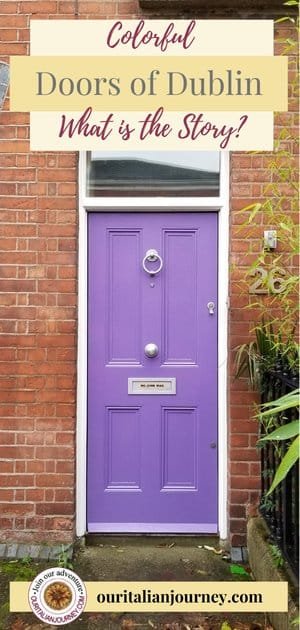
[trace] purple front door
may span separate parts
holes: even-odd
[[[89,214],[88,358],[88,532],[114,532],[217,533],[217,248],[217,213],[204,213],[131,213],[113,214],[93,213]]]

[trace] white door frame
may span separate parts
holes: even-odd
[[[89,198],[85,197],[86,179],[86,152],[80,152],[79,161],[79,205],[78,262],[78,334],[77,357],[77,404],[76,415],[77,419],[76,478],[76,535],[80,537],[86,534],[86,485],[87,433],[87,241],[87,221],[88,211],[152,211],[166,212],[174,210],[183,211],[218,211],[218,354],[218,523],[220,539],[226,539],[228,534],[227,497],[227,351],[229,252],[229,152],[221,152],[220,187],[220,194],[219,198],[183,197],[110,197]]]

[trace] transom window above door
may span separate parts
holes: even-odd
[[[113,152],[89,152],[87,156],[87,197],[116,196],[143,196],[168,195],[183,196],[218,197],[220,193],[220,153],[216,152],[140,151],[117,151]]]

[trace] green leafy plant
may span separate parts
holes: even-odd
[[[9,602],[4,602],[0,607],[0,628],[2,629],[7,628],[7,623],[10,609]]]
[[[254,328],[255,339],[236,348],[235,365],[236,378],[246,375],[248,376],[252,387],[262,393],[263,387],[263,380],[264,374],[276,368],[276,365],[279,359],[285,361],[286,365],[292,367],[296,364],[298,353],[298,349],[297,345],[292,338],[287,339],[283,342],[280,333],[275,334],[272,323],[265,323],[264,318],[262,322]]]
[[[61,545],[61,550],[58,556],[58,566],[68,569],[72,570],[73,569],[73,565],[72,561],[70,557],[69,548],[70,550],[69,546],[67,546]]]
[[[232,575],[241,580],[250,580],[250,576],[249,574],[244,567],[238,564],[230,564],[230,571]]]
[[[291,623],[292,626],[296,626],[298,627],[300,623],[300,618],[299,616],[295,618],[294,618]]]
[[[284,565],[284,561],[281,550],[280,550],[278,546],[274,544],[271,544],[270,547],[271,554],[276,567],[281,567]]]
[[[13,581],[31,581],[36,575],[36,570],[34,566],[32,566],[32,560],[29,556],[20,560],[14,560],[6,562],[2,562],[0,567],[0,571],[10,576]]]
[[[255,334],[261,328],[263,333],[267,333],[264,329],[267,324],[272,328],[269,333],[277,338],[277,343],[284,345],[288,348],[295,336],[298,321],[299,309],[298,295],[299,291],[299,281],[296,265],[296,260],[299,254],[299,230],[297,222],[293,217],[297,217],[298,199],[298,183],[295,179],[298,175],[294,165],[289,168],[280,165],[288,163],[289,158],[286,151],[278,149],[275,158],[270,158],[267,177],[273,182],[266,186],[263,193],[265,196],[264,201],[251,204],[240,211],[247,218],[238,228],[242,237],[249,242],[249,249],[248,253],[251,263],[244,268],[239,269],[239,279],[237,283],[241,296],[249,295],[248,302],[244,308],[253,312],[253,318],[256,322],[251,332]],[[264,227],[276,231],[278,245],[277,250],[272,251],[263,245],[262,234]],[[290,196],[282,193],[285,186],[289,191],[294,190],[294,194]],[[285,135],[282,131],[282,144],[285,144]],[[257,240],[258,230],[261,234],[261,242]],[[284,209],[289,206],[289,215]],[[283,152],[280,162],[279,155]],[[252,249],[257,252],[256,256]],[[295,159],[290,156],[291,161]]]
[[[275,430],[259,439],[258,444],[262,444],[268,441],[273,441],[278,442],[285,441],[289,441],[293,438],[295,438],[290,444],[279,465],[270,488],[266,495],[271,494],[276,487],[285,479],[289,471],[296,463],[299,459],[300,438],[299,433],[299,420],[295,420],[276,428]],[[299,404],[299,389],[296,389],[281,397],[276,400],[263,405],[264,410],[258,415],[262,420],[267,417],[270,418],[289,409],[298,408]]]
[[[260,502],[260,508],[264,510],[268,510],[272,509],[273,503],[273,501],[269,498],[267,498],[266,494],[263,494],[263,495]]]
[[[270,489],[269,482],[262,482],[263,488],[269,488],[262,496],[261,507],[267,515],[277,508],[277,498],[270,496],[299,459],[299,423],[293,420],[282,426],[285,412],[294,408],[299,404],[299,389],[277,400],[274,391],[277,382],[287,379],[293,382],[299,366],[299,349],[296,341],[299,316],[299,286],[298,267],[299,241],[298,209],[299,203],[299,169],[297,157],[299,138],[293,113],[297,106],[298,87],[297,58],[299,15],[294,17],[292,11],[286,11],[290,14],[280,18],[275,22],[287,22],[291,33],[287,38],[284,30],[282,39],[275,38],[281,49],[281,54],[289,55],[288,63],[291,75],[289,95],[291,99],[290,112],[283,117],[280,113],[274,115],[277,126],[273,152],[267,155],[252,153],[251,163],[257,160],[258,168],[264,167],[263,179],[268,182],[263,188],[259,198],[236,213],[235,222],[239,235],[249,245],[245,250],[245,259],[239,256],[233,268],[233,281],[249,313],[245,319],[249,319],[249,341],[235,348],[235,377],[248,377],[252,387],[268,402],[261,407],[260,413],[254,415],[259,421],[259,432],[262,436],[257,444],[268,452],[267,444],[272,442],[272,457],[264,459],[262,478],[273,479]],[[263,234],[265,229],[277,231],[277,249],[268,248],[263,241]],[[289,7],[299,7],[299,0],[287,0],[284,4]],[[277,553],[276,563],[281,561]],[[287,501],[294,499],[287,495]],[[292,418],[296,417],[293,411]]]
[[[264,321],[272,323],[274,333],[279,336],[282,343],[288,343],[293,339],[299,313],[297,259],[299,252],[299,233],[298,216],[299,194],[299,167],[296,155],[299,142],[298,130],[292,119],[288,118],[283,124],[280,113],[278,123],[277,134],[274,140],[274,152],[262,156],[267,182],[264,186],[260,197],[237,212],[238,217],[237,221],[239,234],[248,244],[246,264],[239,260],[235,282],[239,285],[243,296],[248,295],[250,288],[249,303],[244,307],[253,311],[255,324],[254,331]],[[290,96],[296,101],[298,88],[297,63],[297,48],[299,25],[299,17],[291,15],[282,16],[277,22],[289,22],[293,29],[290,38],[276,39],[281,46],[281,54],[290,55],[288,60],[293,76],[290,87]],[[275,250],[268,248],[263,242],[263,229],[275,230],[277,234],[277,246]],[[288,0],[284,4],[290,7],[299,7],[299,0]],[[253,276],[257,277],[253,284]],[[289,117],[294,115],[291,110]],[[251,155],[256,156],[254,151]]]
[[[252,387],[260,390],[261,378],[263,370],[275,365],[277,356],[275,349],[275,345],[274,336],[271,325],[267,326],[263,322],[262,326],[256,326],[254,331],[255,333],[255,339],[236,348],[236,356],[235,360],[236,366],[236,378],[245,375],[249,377]]]
[[[284,54],[288,54],[295,49],[298,45],[298,40],[293,38],[286,38],[281,40],[285,45]],[[299,12],[298,16],[294,17],[289,15],[290,16],[284,16],[276,20],[276,23],[285,22],[289,22],[293,24],[299,33]],[[292,7],[297,7],[299,10],[299,0],[288,0],[282,4],[285,6]]]

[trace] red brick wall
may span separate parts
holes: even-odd
[[[1,226],[0,249],[0,318],[1,344],[0,367],[2,411],[0,441],[1,472],[0,491],[0,519],[1,539],[45,541],[50,540],[72,541],[74,524],[76,380],[77,234],[77,155],[70,153],[38,153],[29,151],[28,114],[5,111],[0,114],[1,133],[0,146],[0,216]],[[71,17],[74,3],[53,1],[17,2],[0,2],[0,53],[4,61],[7,54],[25,54],[29,52],[29,18]]]
[[[28,114],[9,113],[7,99],[5,110],[0,115],[0,326],[1,342],[0,367],[2,415],[0,422],[0,540],[69,541],[74,537],[75,440],[76,406],[77,256],[77,153],[38,153],[29,151]],[[247,380],[230,381],[229,406],[229,511],[233,546],[245,544],[245,511],[247,503],[256,501],[259,469],[255,448],[256,424],[252,419],[254,395],[249,391]],[[241,296],[238,282],[241,271],[261,245],[262,226],[251,241],[253,254],[248,253],[248,244],[237,228],[241,220],[236,211],[254,200],[260,199],[267,176],[265,156],[236,153],[231,158],[231,261],[238,266],[231,272],[230,349],[248,339],[254,313],[241,308],[248,302],[248,295]],[[0,57],[5,61],[10,54],[29,54],[29,20],[53,18],[76,19],[76,9],[80,18],[136,17],[141,14],[136,1],[82,1],[60,0],[12,1],[0,1]],[[295,124],[295,113],[278,117],[278,124]],[[230,359],[230,374],[233,369]]]
[[[247,378],[235,379],[234,348],[252,339],[254,325],[261,321],[261,310],[254,308],[249,309],[245,308],[249,303],[257,302],[258,295],[250,297],[247,285],[241,284],[250,265],[254,263],[262,249],[263,230],[271,227],[266,216],[260,213],[256,217],[252,227],[240,227],[246,222],[249,213],[240,213],[242,209],[252,203],[263,202],[266,197],[273,195],[272,190],[266,190],[272,179],[268,166],[275,156],[267,153],[258,154],[232,153],[231,157],[230,198],[230,271],[229,360],[229,419],[228,430],[229,452],[229,500],[228,510],[230,522],[230,539],[233,546],[245,545],[245,526],[247,514],[253,514],[258,501],[260,484],[260,455],[256,448],[258,428],[257,421],[253,418],[258,397],[250,388]],[[298,101],[293,88],[297,64],[296,51],[294,47],[289,53],[289,111],[275,115],[275,139],[279,137],[284,128],[288,130],[297,139],[299,118],[298,113]],[[295,204],[295,190],[290,183],[278,183],[278,192],[286,197],[284,211],[298,221],[298,214]],[[289,38],[298,39],[294,28],[286,23],[275,25],[275,41]],[[282,147],[289,151],[292,157],[286,161],[286,166],[297,166],[298,147],[295,141],[287,140]],[[298,274],[298,260],[285,261],[292,273]],[[275,46],[275,54],[285,53],[286,45],[282,43]],[[279,245],[278,254],[284,249]]]

